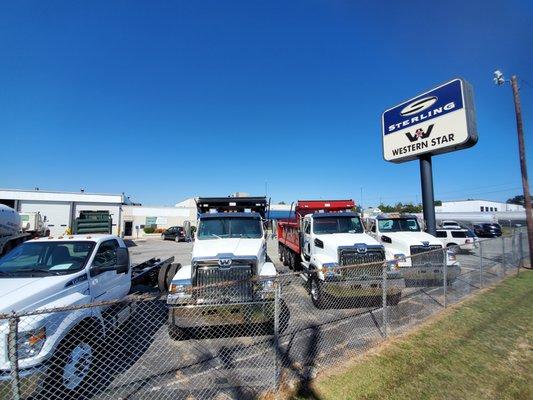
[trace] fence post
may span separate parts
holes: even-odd
[[[519,262],[517,268],[517,277],[519,274],[520,268],[522,267],[523,263],[524,256],[523,255],[523,236],[522,238],[523,233],[522,230],[520,230],[519,235]]]
[[[280,306],[281,284],[278,277],[276,277],[275,282],[274,314],[274,335],[275,375],[275,398],[278,399],[279,397],[279,391],[281,384],[280,380],[281,380],[279,353],[280,352],[279,345],[280,319]]]
[[[8,347],[8,356],[10,363],[10,373],[12,393],[14,400],[20,400],[20,380],[19,376],[18,355],[18,330],[19,318],[14,311],[12,315],[9,319]]]
[[[503,275],[505,278],[506,274],[506,262],[505,243],[505,236],[502,235],[502,267]]]
[[[448,250],[444,249],[443,266],[443,305],[445,309],[447,306],[447,288],[448,284],[447,273],[447,260],[448,256],[447,251]]]
[[[482,251],[484,241],[480,241],[480,245],[479,252],[480,261],[479,268],[480,288],[483,288],[483,249]]]
[[[388,266],[386,262],[383,264],[382,275],[382,316],[383,334],[385,338],[388,337],[388,317],[387,294],[387,272]]]

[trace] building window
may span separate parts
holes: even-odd
[[[484,212],[484,208],[482,205],[480,208],[480,212]]]
[[[497,206],[496,208],[495,206],[494,211],[497,212],[498,210]]]

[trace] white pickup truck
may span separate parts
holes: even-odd
[[[275,291],[274,282],[277,272],[272,262],[267,261],[266,243],[263,219],[267,205],[266,199],[263,197],[223,198],[199,198],[197,202],[199,217],[191,264],[183,266],[172,279],[167,300],[169,307],[169,337],[178,340],[188,338],[190,333],[208,327],[249,326],[258,324],[270,329],[274,321],[274,299]]]
[[[128,319],[134,309],[126,302],[110,305],[98,305],[102,302],[126,298],[135,282],[154,284],[161,274],[168,274],[170,269],[176,270],[178,266],[169,267],[174,258],[163,261],[153,259],[145,263],[131,267],[127,246],[121,238],[111,235],[74,235],[72,236],[41,238],[27,241],[0,258],[0,393],[8,393],[10,389],[12,368],[17,365],[20,379],[20,392],[25,397],[39,391],[57,390],[64,398],[78,398],[94,368],[100,341]],[[8,353],[10,332],[9,319],[13,312],[18,314],[17,345],[18,358],[16,363]],[[73,310],[58,312],[45,312],[46,310],[72,306]]]
[[[416,216],[405,215],[393,216],[383,214],[369,220],[367,224],[370,234],[384,246],[387,260],[395,260],[403,274],[407,286],[416,286],[432,284],[439,284],[443,281],[444,273],[444,264],[446,261],[447,273],[447,282],[450,284],[455,281],[460,273],[460,266],[453,252],[444,250],[443,241],[421,230]]]

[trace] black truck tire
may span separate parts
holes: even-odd
[[[321,309],[327,308],[329,304],[326,292],[325,294],[322,286],[323,282],[315,275],[315,276],[310,277],[309,285],[309,289],[312,301],[316,308]]]
[[[166,283],[167,291],[170,287],[170,285],[172,280],[176,274],[177,271],[181,268],[181,264],[177,263],[173,264],[171,264],[167,271],[166,279]]]
[[[161,292],[166,292],[168,291],[167,278],[168,270],[170,269],[170,265],[164,265],[166,266],[162,266],[159,270],[158,277],[158,287]]]

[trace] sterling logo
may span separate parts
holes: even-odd
[[[228,258],[222,258],[218,260],[218,265],[223,268],[227,268],[231,266],[232,264],[232,259]]]
[[[420,112],[432,106],[437,100],[437,96],[430,96],[415,101],[415,102],[409,104],[401,110],[400,115],[403,116],[409,116]]]
[[[433,128],[434,124],[431,124],[428,128],[426,132],[424,132],[424,130],[420,128],[416,130],[414,134],[412,134],[408,132],[405,133],[410,142],[414,142],[418,140],[419,139],[425,139],[429,137]]]

